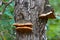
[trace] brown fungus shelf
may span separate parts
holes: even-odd
[[[56,18],[53,12],[51,11],[45,14],[41,14],[40,13],[39,18],[44,18],[42,19],[46,18],[51,19],[55,19]]]
[[[30,23],[15,23],[12,25],[16,26],[16,30],[22,33],[25,33],[32,32],[32,25],[34,24]]]

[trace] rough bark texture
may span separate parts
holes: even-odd
[[[33,27],[32,25],[33,29],[32,33],[24,34],[21,33],[16,31],[17,39],[18,40],[46,40],[45,32],[45,28],[47,21],[48,18],[44,19],[39,18],[38,16],[43,13],[44,13],[45,9],[45,7],[47,0],[15,0],[15,22],[20,23],[30,22],[33,23]],[[47,11],[47,10],[46,9],[46,11]]]

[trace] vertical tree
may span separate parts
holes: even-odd
[[[15,22],[19,24],[22,23],[32,23],[33,24],[32,28],[32,32],[26,33],[25,34],[17,31],[16,29],[17,40],[46,40],[45,33],[45,28],[47,21],[50,16],[49,16],[52,12],[50,12],[52,9],[49,4],[48,0],[15,0],[15,17],[14,15],[15,19]],[[16,25],[16,24],[15,23],[15,25]],[[50,13],[50,14],[49,14],[49,13]]]
[[[2,4],[2,0],[0,0],[0,7]],[[0,10],[0,17],[1,17],[2,13]],[[0,18],[0,19],[1,19],[1,18]]]

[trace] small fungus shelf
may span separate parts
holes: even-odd
[[[40,13],[39,18],[44,18],[42,19],[46,18],[51,19],[55,19],[56,18],[53,12],[51,11],[45,14],[41,14]]]
[[[16,30],[22,33],[25,33],[32,32],[32,25],[34,24],[30,23],[15,23],[12,25],[16,26]]]

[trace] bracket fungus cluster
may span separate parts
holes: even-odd
[[[51,19],[55,19],[56,18],[53,11],[51,11],[45,14],[41,14],[40,13],[39,18],[46,19],[46,18]]]
[[[12,25],[16,26],[16,30],[22,33],[25,33],[32,32],[32,25],[34,24],[30,23],[15,23]]]

